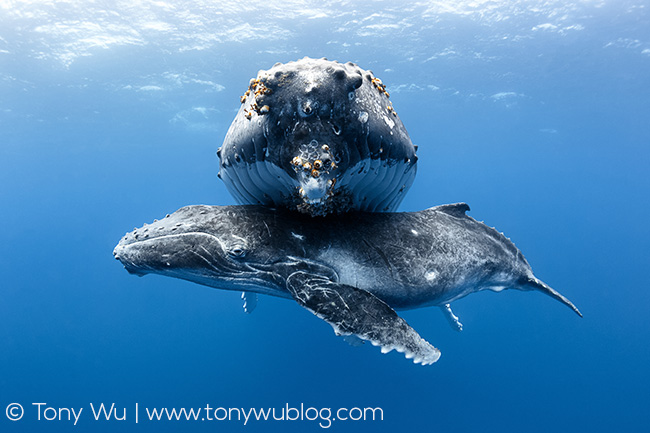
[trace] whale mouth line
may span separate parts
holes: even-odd
[[[207,233],[192,231],[194,232],[165,234],[158,236],[139,239],[135,238],[121,240],[116,246],[113,251],[114,258],[122,263],[129,273],[136,274],[140,277],[154,271],[151,266],[135,263],[126,253],[129,248],[145,248],[147,247],[142,245],[144,244],[172,239],[179,239],[187,236],[196,235],[201,235],[215,240],[223,248],[221,241],[215,236]]]
[[[137,244],[146,243],[144,242],[150,241],[182,237],[193,235],[197,235],[206,236],[212,238],[220,244],[222,243],[219,238],[211,234],[203,232],[195,231],[190,232],[174,233],[165,234],[158,236],[148,237],[139,239],[135,239],[131,242],[127,243],[122,243],[125,241],[120,241],[116,247],[115,250],[119,247],[125,247]],[[114,249],[114,255],[115,251]]]
[[[223,289],[251,291],[283,297],[288,297],[284,290],[284,278],[278,273],[276,268],[291,264],[278,260],[274,262],[262,262],[250,261],[229,257],[229,251],[221,240],[213,234],[197,231],[182,233],[169,233],[150,238],[122,240],[113,250],[114,256],[130,274],[141,276],[149,274],[160,274],[188,280],[209,286]],[[154,249],[156,241],[164,242],[163,250]],[[192,239],[190,243],[182,240],[182,239],[198,235],[203,239]],[[212,242],[212,248],[205,243]],[[149,257],[149,251],[154,255]]]
[[[202,232],[192,231],[193,232],[167,234],[145,239],[137,239],[130,243],[120,242],[113,250],[114,257],[122,263],[128,272],[141,276],[151,273],[160,273],[161,269],[167,272],[193,273],[192,269],[196,263],[200,263],[216,275],[233,277],[240,273],[251,272],[255,273],[259,271],[250,267],[247,263],[228,260],[226,250],[221,240],[212,234]],[[202,237],[200,241],[193,240],[189,242],[183,242],[185,238],[198,236]],[[212,243],[212,247],[219,245],[214,252],[211,247],[206,248],[205,241]],[[189,263],[190,267],[186,269],[178,264],[179,257],[185,265]],[[157,248],[159,242],[164,243]],[[185,262],[189,256],[190,262]],[[151,260],[152,254],[155,260]]]

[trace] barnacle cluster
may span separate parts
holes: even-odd
[[[385,95],[388,99],[391,96],[387,90],[386,86],[379,78],[373,77],[371,80],[371,82],[376,89],[381,93]],[[385,109],[387,109],[389,113],[393,114],[393,116],[397,116],[397,114],[392,105],[393,104],[389,102]]]
[[[257,105],[262,100],[257,98],[259,97],[272,94],[272,90],[266,86],[262,80],[258,78],[255,78],[250,81],[249,87],[246,91],[245,94],[240,97],[240,102],[244,104],[252,92],[254,100],[249,107],[244,109],[244,115],[249,121],[252,117],[252,113],[255,112],[259,115],[265,114],[269,112],[270,108],[268,105]]]
[[[371,81],[373,85],[379,92],[384,94],[385,96],[390,97],[390,95],[388,91],[387,90],[386,86],[379,78],[373,77]]]
[[[296,156],[292,159],[291,163],[296,173],[304,172],[314,178],[318,178],[322,174],[327,173],[337,168],[334,158],[328,145],[324,143],[319,149],[317,140],[313,140],[309,145],[302,145],[300,149],[300,155]],[[332,187],[337,180],[333,177]]]
[[[311,214],[312,216],[323,215],[333,212],[338,212],[342,209],[348,209],[350,205],[348,196],[344,194],[337,194],[341,197],[335,198],[336,194],[334,188],[338,179],[330,173],[338,168],[330,147],[326,144],[320,144],[314,139],[308,144],[302,144],[297,155],[290,162],[299,179],[299,185],[293,195],[296,207],[299,211]],[[339,205],[344,206],[339,209]]]
[[[245,94],[240,97],[240,101],[242,104],[246,102],[247,98],[250,94],[250,89],[247,89],[245,93]]]

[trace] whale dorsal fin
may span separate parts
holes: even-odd
[[[469,211],[470,207],[465,203],[457,203],[453,204],[448,204],[434,207],[430,209],[436,211],[445,213],[449,215],[457,217],[461,217],[465,216],[465,212]]]

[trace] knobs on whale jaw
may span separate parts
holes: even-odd
[[[259,204],[296,210],[315,216],[356,210],[377,212],[394,211],[413,182],[416,172],[416,149],[390,101],[386,86],[371,73],[350,62],[344,64],[324,59],[305,58],[294,62],[278,63],[268,70],[259,72],[241,98],[241,106],[218,152],[220,163],[219,176],[236,199],[243,204]]]

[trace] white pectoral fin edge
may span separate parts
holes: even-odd
[[[453,312],[449,304],[445,304],[439,307],[450,325],[454,330],[459,332],[463,330],[463,326],[458,317]]]
[[[243,291],[241,295],[241,299],[243,300],[243,309],[245,313],[250,314],[257,307],[258,297],[256,293]]]
[[[399,316],[391,307],[368,291],[351,286],[334,282],[322,276],[296,271],[287,278],[287,288],[293,297],[299,304],[330,324],[337,335],[354,335],[381,348],[381,353],[387,353],[393,350],[404,353],[405,357],[423,365],[435,363],[440,358],[440,351],[425,340]]]

